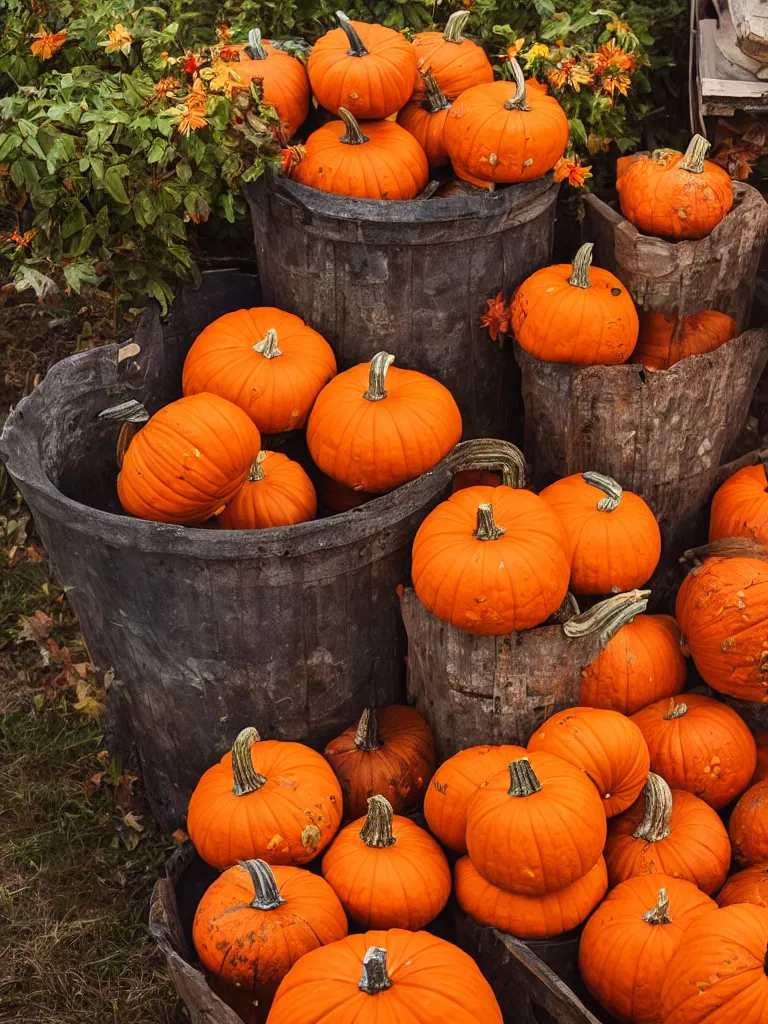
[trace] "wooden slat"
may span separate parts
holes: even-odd
[[[733,21],[739,46],[743,52],[765,64],[768,64],[768,5],[762,0],[727,0]]]

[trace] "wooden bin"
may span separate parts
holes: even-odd
[[[506,300],[528,275],[551,261],[555,205],[558,188],[550,173],[538,180],[476,195],[409,201],[364,200],[327,194],[287,179],[264,177],[244,190],[252,210],[257,258],[266,302],[300,315],[331,342],[342,369],[369,359],[383,347],[396,355],[398,365],[435,376],[452,391],[462,413],[465,437],[519,438],[521,411],[513,396],[519,394],[518,376],[511,350],[493,342],[479,320],[487,309],[486,301],[501,292]]]

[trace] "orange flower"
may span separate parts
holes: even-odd
[[[186,74],[193,74],[201,68],[203,63],[199,56],[188,51],[185,54],[185,60],[183,65],[183,69]]]
[[[205,113],[208,96],[206,85],[202,78],[196,76],[190,89],[185,99],[188,108],[196,112],[201,115]]]
[[[227,43],[231,37],[232,33],[230,26],[225,23],[218,24],[217,33],[218,42],[223,45]]]
[[[610,95],[612,102],[615,98],[614,92],[618,91],[623,97],[627,95],[631,86],[631,80],[627,74],[619,72],[601,76],[601,86],[604,91]]]
[[[593,76],[589,68],[577,62],[576,58],[571,58],[565,61],[560,62],[553,68],[546,72],[546,76],[551,85],[560,90],[569,85],[575,92],[579,92],[582,85],[590,84],[593,80]]]
[[[165,98],[170,91],[180,86],[180,82],[175,77],[166,77],[168,78],[163,78],[158,81],[155,88],[155,98]]]
[[[554,180],[557,182],[567,181],[570,186],[577,187],[581,187],[585,184],[586,180],[592,177],[591,170],[591,165],[582,166],[580,159],[569,160],[565,157],[561,157],[555,166],[554,171]]]
[[[17,248],[23,248],[28,249],[32,241],[37,233],[37,229],[32,229],[20,235],[16,229],[10,236],[10,241],[16,242]]]
[[[131,36],[127,30],[121,23],[117,23],[111,30],[107,31],[108,40],[101,44],[105,47],[105,52],[109,53],[121,51],[126,52],[130,47],[133,41]]]
[[[509,334],[511,325],[511,306],[505,305],[502,292],[499,292],[495,299],[487,299],[488,310],[481,318],[480,323],[482,327],[487,327],[491,338],[494,342],[498,340],[499,334]]]
[[[526,37],[525,36],[517,38],[511,45],[506,48],[506,54],[508,58],[512,59],[517,57],[521,52],[525,45]]]
[[[184,135],[204,127],[208,124],[207,120],[202,116],[198,109],[192,108],[186,105],[182,108],[183,112],[178,124],[178,128],[179,134]]]
[[[56,33],[47,32],[41,24],[39,32],[31,36],[36,41],[31,44],[30,49],[33,55],[42,59],[46,60],[53,56],[63,45],[67,36],[67,29]]]
[[[611,32],[615,33],[617,35],[632,35],[634,34],[629,24],[618,19],[606,24],[606,29]]]
[[[610,39],[607,43],[600,47],[597,52],[587,54],[587,59],[591,62],[595,72],[601,74],[608,70],[625,72],[635,70],[637,66],[637,61],[635,57],[618,46],[616,39]]]

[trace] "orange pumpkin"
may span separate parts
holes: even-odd
[[[459,178],[500,183],[529,181],[540,177],[552,169],[562,155],[568,140],[568,120],[558,101],[538,90],[528,90],[520,66],[513,58],[510,62],[515,82],[500,81],[477,85],[467,89],[454,101],[445,123],[444,142],[454,170]]]
[[[317,508],[317,499],[314,488],[308,476],[299,464],[281,453],[261,451],[254,461],[246,481],[218,518],[217,522],[220,527],[226,529],[257,529],[292,525],[314,519]]]
[[[259,1003],[270,1000],[282,980],[296,961],[310,950],[345,937],[348,931],[345,913],[332,888],[320,877],[304,869],[286,866],[271,867],[263,860],[250,860],[231,867],[216,879],[205,892],[195,914],[192,931],[194,946],[204,967],[226,986]]]
[[[325,508],[335,513],[342,513],[358,507],[379,496],[378,495],[356,490],[339,483],[320,471],[316,472],[316,488],[319,501]]]
[[[307,426],[307,443],[313,459],[321,471],[348,487],[374,493],[386,492],[434,467],[460,439],[462,428],[461,415],[451,393],[439,382],[417,371],[391,368],[395,356],[381,351],[368,363],[362,363],[338,375],[321,393],[314,407]]]
[[[524,350],[540,360],[581,365],[625,363],[631,355],[637,342],[639,326],[637,313],[629,292],[611,272],[591,266],[593,243],[585,243],[576,254],[572,265],[558,264],[538,270],[523,282],[516,291],[511,304],[511,326],[516,340]]]
[[[314,44],[308,63],[309,80],[315,97],[320,105],[335,114],[342,107],[351,112],[356,118],[370,120],[386,118],[396,113],[410,99],[416,74],[416,56],[411,45],[401,33],[380,25],[351,21],[341,12],[335,13],[341,27],[329,31]]]
[[[445,122],[451,103],[441,91],[431,71],[421,71],[426,89],[426,96],[412,99],[398,114],[397,122],[413,136],[425,152],[430,167],[439,167],[448,163],[448,157],[444,142],[444,132]]]
[[[300,743],[261,739],[255,729],[247,728],[238,735],[230,752],[203,774],[190,799],[187,820],[187,830],[201,858],[214,867],[225,868],[240,860],[260,858],[272,864],[302,865],[310,861],[330,843],[340,824],[342,815],[341,790],[332,770],[321,755]]]
[[[735,862],[742,866],[751,867],[768,861],[768,782],[761,782],[752,786],[741,796],[730,817],[728,828]]]
[[[768,910],[747,904],[716,909],[704,915],[691,925],[668,965],[661,993],[661,1018],[665,1024],[756,1024],[768,1021],[768,972],[766,968],[766,950],[768,946]]]
[[[430,727],[415,709],[407,706],[397,705],[379,709],[365,708],[359,721],[326,746],[324,753],[339,781],[342,789],[345,818],[351,819],[366,815],[370,796],[381,795],[387,799],[396,813],[414,808],[421,804],[430,778],[435,770],[434,742]]]
[[[651,770],[663,777],[671,788],[691,792],[716,809],[724,808],[748,786],[756,766],[756,747],[752,735],[742,719],[732,710],[723,704],[708,697],[691,693],[655,702],[634,715],[632,720],[640,729],[647,743],[651,758]]]
[[[562,519],[572,546],[571,590],[577,595],[598,595],[628,591],[643,586],[656,569],[661,554],[661,535],[655,516],[644,500],[637,495],[625,490],[613,479],[598,473],[589,472],[565,477],[541,491],[541,497]]]
[[[174,402],[160,409],[132,439],[124,456],[117,482],[118,495],[125,512],[140,518],[160,522],[193,525],[201,523],[219,513],[245,482],[251,465],[261,446],[260,431],[241,409],[215,394],[201,393]]]
[[[466,853],[466,825],[469,803],[479,788],[494,775],[507,768],[510,762],[524,757],[526,752],[523,747],[512,745],[489,746],[481,745],[462,750],[447,760],[438,768],[428,786],[424,800],[423,812],[430,829],[443,845],[458,853]]]
[[[182,377],[183,393],[188,396],[204,391],[213,392],[242,408],[264,434],[272,434],[303,428],[318,393],[336,373],[336,360],[328,343],[299,317],[273,307],[256,307],[228,313],[209,324],[194,341],[185,360]]]
[[[393,814],[391,804],[382,796],[369,797],[367,815],[356,820],[341,831],[323,858],[322,867],[323,875],[339,898],[344,909],[352,919],[363,926],[380,928],[399,927],[417,930],[431,922],[445,906],[451,891],[451,875],[446,857],[435,840],[409,818]]]
[[[719,889],[727,876],[731,854],[730,843],[724,825],[714,810],[693,794],[680,790],[672,791],[660,776],[650,772],[644,792],[629,810],[610,821],[604,853],[612,886],[629,878],[641,875],[666,874],[688,879],[709,895]]]
[[[393,929],[355,935],[306,954],[281,984],[266,1024],[385,1024],[426,1019],[422,1016],[427,1007],[431,1021],[444,1021],[453,1024],[503,1024],[500,1009],[490,986],[471,957],[449,942],[428,933]]]
[[[561,521],[541,499],[531,492],[502,485],[496,488],[477,486],[458,490],[426,516],[416,535],[412,553],[412,578],[416,595],[431,613],[461,630],[481,635],[502,635],[540,625],[559,608],[568,590],[569,562],[568,542]]]
[[[757,750],[757,758],[756,769],[752,780],[752,784],[763,781],[768,781],[768,730],[757,728],[754,734]]]
[[[630,715],[656,700],[679,693],[683,688],[687,673],[686,661],[680,647],[680,633],[676,621],[671,616],[641,614],[620,628],[591,665],[583,670],[579,703],[584,706],[603,708]]]
[[[732,180],[724,169],[704,158],[711,145],[701,136],[694,135],[685,154],[669,149],[661,149],[631,163],[618,178],[616,184],[622,213],[642,233],[675,240],[704,238],[728,214],[734,201]]]
[[[306,70],[302,62],[288,53],[262,40],[260,30],[254,29],[249,32],[249,44],[239,52],[239,61],[229,66],[239,77],[239,81],[233,84],[233,95],[249,86],[251,81],[261,82],[262,96],[265,103],[274,107],[286,129],[288,138],[296,133],[307,117],[310,101],[310,88]]]
[[[688,356],[711,352],[738,335],[738,326],[733,318],[715,310],[705,310],[689,316],[656,312],[644,313],[640,318],[640,331],[632,361],[654,370],[666,370]]]
[[[526,757],[510,763],[509,768],[496,774],[474,794],[468,809],[466,836],[468,852],[475,868],[490,883],[509,892],[536,897],[560,890],[581,878],[596,864],[602,852],[606,835],[606,820],[600,796],[586,775],[561,758],[548,753],[532,752]]]
[[[606,815],[611,817],[624,811],[635,801],[644,788],[650,765],[650,758],[647,746],[640,729],[626,717],[618,712],[581,707],[576,707],[553,714],[531,737],[528,744],[529,751],[544,751],[561,757],[585,773],[596,787],[601,797]]]
[[[418,33],[413,38],[412,45],[415,52],[419,72],[429,71],[437,81],[439,88],[449,100],[454,100],[467,89],[475,85],[493,82],[493,68],[482,47],[463,36],[463,30],[471,14],[467,9],[453,12],[449,17],[444,32],[432,31]],[[427,83],[417,74],[414,85],[412,100],[422,100],[428,93]]]
[[[768,458],[757,465],[746,467],[738,471],[722,484],[712,500],[709,533],[710,542],[727,537],[746,537],[768,546]]]
[[[750,903],[761,907],[768,908],[768,861],[745,869],[731,876],[721,890],[717,897],[717,904],[722,907],[743,903]]]
[[[740,699],[761,702],[768,702],[768,549],[744,540],[724,540],[694,552],[696,562],[681,586],[676,601],[676,617],[684,637],[684,652],[690,653],[701,676],[714,689]]]
[[[661,989],[670,959],[680,945],[687,929],[704,914],[716,909],[716,903],[688,881],[663,874],[630,878],[613,889],[586,924],[579,942],[579,971],[589,991],[614,1018],[636,1024],[658,1024]]]
[[[519,895],[507,892],[486,881],[475,869],[469,857],[461,857],[454,866],[454,886],[456,898],[461,908],[480,924],[530,940],[556,937],[577,927],[584,921],[604,896],[608,886],[607,870],[602,855],[593,868],[582,877],[563,889],[537,896]]]

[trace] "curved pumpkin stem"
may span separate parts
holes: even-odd
[[[682,169],[694,173],[698,174],[703,173],[706,154],[712,146],[703,136],[696,134],[692,138],[687,148],[685,153],[678,166]]]
[[[658,894],[658,898],[656,906],[641,917],[644,921],[653,925],[671,924],[672,920],[669,914],[669,897],[666,888],[660,888]]]
[[[508,792],[508,796],[519,797],[529,796],[541,791],[542,787],[528,758],[522,758],[509,764],[510,778],[510,788]]]
[[[426,97],[421,106],[430,113],[434,114],[451,107],[451,103],[443,93],[436,79],[430,69],[425,70],[420,70],[419,73],[424,83],[426,92]],[[460,14],[465,12],[455,12]]]
[[[477,509],[477,527],[473,535],[476,539],[484,541],[490,541],[497,540],[506,533],[506,530],[495,523],[492,506],[490,503],[480,503]]]
[[[442,38],[447,42],[461,44],[464,40],[462,33],[471,13],[469,10],[455,11],[448,19],[444,33]]]
[[[514,488],[526,487],[527,469],[524,455],[517,447],[509,442],[493,439],[481,438],[468,441],[459,446],[456,464],[453,468],[454,473],[466,471],[501,471],[503,483],[507,486]]]
[[[97,418],[113,420],[125,423],[144,423],[148,421],[150,417],[148,412],[144,405],[133,399],[132,399],[103,410],[99,413]]]
[[[614,511],[620,505],[623,493],[623,489],[620,484],[612,478],[599,473],[589,471],[582,474],[582,477],[585,482],[603,491],[606,497],[600,500],[596,506],[598,510],[608,512]]]
[[[342,143],[352,145],[361,145],[370,141],[369,137],[364,135],[357,120],[352,113],[345,108],[341,107],[338,110],[339,118],[343,121],[346,126],[346,132],[338,139]]]
[[[269,328],[263,340],[253,346],[253,350],[269,359],[275,358],[283,354],[278,345],[278,336],[275,329]]]
[[[600,634],[600,645],[605,646],[621,627],[630,622],[639,614],[645,612],[651,592],[650,590],[634,590],[607,598],[585,611],[572,617],[562,625],[564,634],[570,639],[578,639],[596,634]]]
[[[643,820],[633,834],[633,838],[645,840],[650,843],[661,841],[669,836],[671,830],[670,826],[673,801],[671,789],[663,778],[654,773],[649,772],[643,792],[644,796],[645,808]]]
[[[351,56],[361,57],[367,55],[369,52],[363,43],[359,35],[354,28],[346,14],[341,11],[336,11],[335,14],[340,26],[345,33],[349,42],[350,47],[347,53]]]
[[[516,59],[511,58],[510,63],[513,79],[516,85],[516,90],[515,95],[506,101],[504,105],[505,109],[510,111],[517,110],[525,112],[531,110],[527,103],[527,88],[523,72],[519,64]]]
[[[380,748],[376,710],[374,707],[368,707],[363,710],[360,718],[354,738],[357,749],[364,751],[373,751]]]
[[[725,558],[740,557],[751,558],[768,561],[768,547],[756,541],[746,538],[723,538],[705,545],[686,550],[679,560],[682,564],[691,563],[689,568],[694,569],[700,567],[707,557],[720,557]]]
[[[239,733],[232,746],[233,792],[236,796],[244,796],[256,791],[262,787],[267,781],[266,777],[257,772],[253,766],[251,755],[251,745],[261,741],[260,735],[254,727],[248,727]]]
[[[594,243],[588,242],[582,245],[577,252],[574,258],[572,266],[572,273],[568,279],[568,283],[575,287],[586,289],[591,287],[591,282],[589,272],[592,262]]]
[[[389,367],[395,362],[395,356],[383,351],[376,354],[370,361],[368,390],[361,396],[368,401],[379,401],[385,399],[388,393],[385,388],[386,377]]]
[[[397,840],[393,835],[393,808],[387,799],[379,794],[368,798],[368,810],[365,822],[359,834],[366,846],[373,848],[387,848],[395,844]]]
[[[262,43],[261,29],[255,28],[249,31],[248,38],[248,44],[245,48],[245,52],[250,59],[255,60],[264,60],[268,58],[268,54]]]
[[[252,463],[247,479],[247,482],[258,482],[264,479],[265,475],[262,468],[262,463],[267,459],[267,452],[261,449]]]
[[[254,898],[250,906],[254,909],[267,911],[277,908],[285,903],[285,899],[280,895],[279,888],[271,868],[265,861],[257,859],[238,862],[240,866],[247,871],[254,885]]]
[[[673,695],[670,699],[667,712],[664,717],[664,720],[674,720],[683,717],[688,711],[688,705],[683,702],[678,703]]]
[[[358,986],[360,990],[369,995],[374,995],[393,987],[387,971],[387,949],[379,947],[370,947],[367,951],[363,960],[362,976]]]

